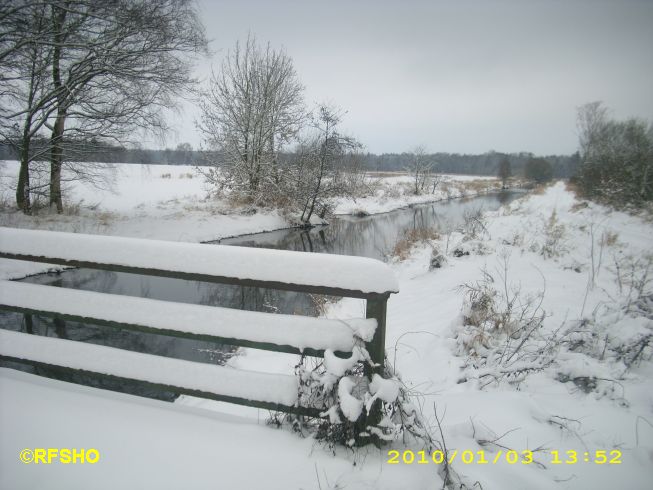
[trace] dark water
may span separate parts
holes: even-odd
[[[333,219],[330,225],[306,230],[291,229],[243,236],[215,242],[221,244],[371,257],[383,260],[406,229],[430,227],[443,231],[454,228],[461,223],[466,212],[479,209],[494,210],[515,198],[517,194],[503,193],[492,195],[420,206],[362,218],[344,217]],[[60,273],[44,274],[23,279],[28,282],[54,286],[206,305],[221,306],[249,310],[295,314],[316,315],[315,299],[306,294],[237,286],[219,285],[202,282],[84,269],[75,269]],[[232,346],[129,331],[103,326],[43,318],[31,316],[31,325],[22,314],[0,312],[0,328],[104,345],[142,352],[208,363],[222,364],[236,351]],[[11,366],[49,377],[164,399],[174,399],[174,393],[149,392],[138,385],[132,386],[67,374],[40,367],[18,366],[12,363]]]

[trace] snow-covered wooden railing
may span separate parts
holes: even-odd
[[[384,357],[386,307],[389,294],[398,291],[398,284],[391,270],[382,262],[365,258],[259,249],[41,231],[0,228],[0,257],[4,258],[139,274],[366,299],[366,318],[341,321],[290,315],[280,315],[164,301],[6,281],[0,282],[0,309],[186,338],[199,339],[274,351],[322,356],[327,348],[342,356],[351,352],[358,337],[367,338],[366,347],[377,368],[368,368],[369,376],[382,369]],[[91,373],[121,380],[133,380],[170,391],[262,408],[315,415],[319,408],[298,406],[298,384],[294,376],[245,371],[65,340],[0,330],[0,358]]]

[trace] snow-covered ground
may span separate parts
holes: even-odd
[[[359,464],[352,466],[353,458],[344,454],[336,457],[314,446],[314,441],[265,425],[263,412],[260,421],[253,419],[115,393],[46,379],[7,369],[0,369],[0,430],[0,488],[10,490],[43,488],[68,490],[83,489],[252,489],[263,488],[273,490],[331,488],[346,481],[350,488],[400,489],[404,482],[417,482],[417,488],[427,488],[431,473],[424,468],[387,466],[376,456],[366,457],[364,452],[355,458]],[[94,464],[23,464],[18,455],[25,448],[96,448],[101,458]]]
[[[444,434],[448,449],[483,451],[493,456],[501,449],[534,450],[534,459],[544,466],[516,464],[454,464],[454,468],[471,487],[478,480],[484,489],[523,488],[567,488],[571,489],[650,488],[653,477],[653,373],[650,344],[643,353],[647,360],[628,368],[613,354],[632,340],[653,334],[651,315],[622,309],[631,300],[625,264],[633,264],[629,257],[640,259],[640,280],[646,272],[645,256],[652,253],[653,226],[650,222],[589,203],[581,203],[559,182],[541,195],[531,195],[487,217],[487,233],[467,242],[456,232],[449,237],[449,253],[445,253],[447,238],[416,246],[409,261],[395,263],[402,291],[389,299],[387,345],[388,357],[407,384],[420,393],[425,415],[434,421],[434,406],[442,420]],[[502,275],[507,271],[508,296],[521,287],[518,303],[543,292],[542,308],[546,313],[541,333],[545,340],[573,329],[554,353],[552,364],[531,374],[518,383],[507,380],[479,389],[489,379],[481,375],[499,368],[472,368],[464,355],[456,355],[463,340],[463,296],[457,286],[482,280],[482,269],[491,275],[499,295],[504,289]],[[600,465],[593,463],[596,450],[622,451],[621,465]],[[566,461],[566,451],[576,450],[579,461],[574,464],[552,464],[551,450],[558,450]],[[574,340],[589,342],[598,337],[597,356],[584,355],[585,348],[570,349]],[[331,314],[352,314],[362,307],[352,299],[339,303]],[[586,394],[578,385],[557,379],[592,377],[597,385]],[[440,268],[428,271],[434,245],[446,256],[446,263]],[[456,249],[471,253],[457,258],[451,252]],[[645,294],[651,295],[650,272]],[[537,342],[528,342],[524,348],[537,348]],[[594,267],[594,286],[588,285]],[[496,445],[478,442],[497,439]],[[621,280],[617,271],[617,263],[621,264]]]
[[[386,350],[388,357],[440,438],[434,415],[436,409],[448,450],[483,452],[489,464],[453,462],[453,468],[469,488],[588,489],[649,488],[653,477],[653,373],[650,348],[623,354],[628,346],[652,332],[653,323],[646,311],[651,282],[643,275],[653,239],[653,225],[648,221],[577,200],[561,182],[486,216],[483,226],[467,233],[457,232],[414,245],[407,261],[391,260],[401,291],[391,297],[388,307]],[[310,438],[265,426],[266,412],[183,396],[175,405],[68,384],[2,369],[0,377],[0,488],[31,488],[46,485],[52,488],[389,488],[442,488],[436,464],[387,464],[387,449],[406,450],[399,441],[381,451],[371,448],[356,452],[340,449],[334,454]],[[483,269],[492,277],[498,308],[502,303],[502,290],[511,299],[519,288],[517,306],[540,302],[545,315],[542,325],[533,335],[500,340],[527,353],[520,364],[482,363],[483,355],[501,347],[488,327],[486,346],[476,346],[476,357],[467,354],[474,332],[466,320],[471,310],[458,286],[481,282]],[[136,216],[135,207],[143,204],[143,229],[130,235],[173,239],[157,235],[165,223],[183,225],[183,203],[195,199],[204,205],[198,179],[152,177],[153,169],[132,191],[142,190],[143,182],[185,182],[157,193],[157,199],[178,199],[159,213],[154,197],[141,201],[130,196],[120,212],[126,223]],[[25,465],[18,458],[21,449],[38,447],[97,447],[102,459],[94,465]],[[244,349],[228,365],[256,371],[290,373],[296,362],[296,356]],[[15,214],[2,215],[8,225],[64,229],[79,221],[79,216],[43,218],[41,222],[7,223]],[[334,304],[326,314],[331,318],[361,317],[364,313],[364,302],[351,299]],[[509,464],[502,458],[493,464],[495,455],[509,450],[532,451],[534,464]],[[620,451],[620,464],[595,464],[597,451]],[[112,218],[105,229],[76,231],[119,234],[121,220]],[[435,246],[444,258],[440,268],[429,269]],[[502,378],[502,368],[528,372]],[[380,212],[384,205],[371,199],[368,208]],[[200,232],[175,239],[202,240]],[[553,464],[553,451],[558,451],[563,464]],[[162,167],[167,172],[184,172],[177,167]],[[577,461],[572,463],[567,451],[576,451]],[[2,262],[0,268],[10,270],[11,264]],[[502,380],[488,384],[494,375]],[[197,216],[211,214],[203,208]],[[637,362],[626,364],[637,353]],[[246,222],[247,215],[233,220]],[[644,294],[636,295],[640,283]]]
[[[638,313],[622,311],[627,301],[627,274],[621,271],[622,292],[613,259],[624,265],[630,256],[642,259],[651,251],[653,224],[644,220],[575,199],[561,182],[539,195],[531,195],[487,216],[487,232],[470,241],[458,233],[415,246],[409,260],[392,264],[400,280],[400,293],[391,297],[388,307],[386,350],[389,359],[409,387],[437,435],[436,408],[448,450],[482,452],[490,464],[465,464],[458,460],[453,467],[470,489],[478,481],[484,489],[574,489],[649,488],[653,477],[653,369],[650,346],[643,352],[645,360],[628,367],[614,355],[624,344],[653,332],[653,321]],[[484,387],[487,373],[500,375],[499,368],[481,367],[475,369],[459,349],[463,334],[463,295],[457,286],[481,280],[483,269],[492,275],[499,292],[505,287],[500,277],[507,262],[509,297],[519,288],[518,305],[543,292],[541,308],[546,312],[539,339],[527,342],[523,348],[532,351],[556,335],[563,341],[551,352],[510,367],[532,367],[536,369],[524,378],[508,378]],[[284,372],[291,370],[295,359],[260,351],[246,350],[230,362],[234,367]],[[343,488],[380,488],[390,484],[393,466],[380,463],[387,459],[386,452],[367,454],[364,465],[383,466],[377,480],[362,482],[349,473],[328,475],[331,481],[340,481]],[[440,488],[442,483],[433,465],[398,465],[411,470],[399,488]],[[333,306],[326,316],[343,318],[364,314],[363,301],[346,299]],[[570,346],[589,330],[599,341],[597,357]],[[179,403],[225,411],[224,405],[182,397]],[[434,246],[447,257],[444,266],[429,271]],[[494,465],[493,458],[510,450],[518,451],[521,459],[514,465],[502,458]],[[604,450],[610,459],[620,453],[619,464],[596,464]],[[594,287],[587,288],[592,269],[591,233],[594,237]],[[523,451],[532,451],[534,464],[522,464]],[[587,393],[581,389],[583,378],[592,380]],[[557,451],[562,464],[555,464],[553,451]],[[456,248],[471,255],[454,256]],[[390,448],[405,450],[400,442]],[[299,487],[293,479],[287,487]],[[578,384],[564,380],[577,377]],[[578,461],[569,464],[574,453]]]

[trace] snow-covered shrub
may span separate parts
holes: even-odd
[[[441,192],[444,194],[446,199],[450,199],[452,196],[452,187],[450,182],[446,180],[441,182],[439,187]]]
[[[336,446],[354,447],[372,442],[376,444],[393,441],[403,436],[428,437],[428,432],[416,407],[411,403],[409,393],[401,381],[388,366],[384,367],[383,376],[373,374],[370,381],[367,370],[374,366],[364,344],[364,339],[360,338],[350,357],[340,358],[327,349],[322,360],[312,365],[305,356],[296,367],[296,373],[300,381],[299,400],[301,405],[318,407],[322,410],[320,419],[311,419],[289,416],[295,429],[302,432],[307,430],[315,433],[316,439],[323,441],[333,450]]]
[[[429,270],[431,270],[443,267],[446,264],[447,260],[444,254],[440,250],[438,246],[434,246],[432,250],[431,255],[429,266]]]
[[[474,283],[463,284],[460,288],[464,295],[463,307],[460,324],[455,327],[454,335],[457,346],[457,354],[465,357],[465,374],[461,381],[477,378],[485,380],[484,386],[494,381],[499,382],[504,379],[510,382],[520,382],[531,372],[542,370],[553,362],[559,343],[557,335],[545,335],[543,331],[545,312],[541,307],[543,292],[533,295],[523,295],[519,287],[510,287],[507,276],[507,257],[504,257],[504,268],[500,278],[502,284],[496,284],[495,278],[485,270],[481,279]]]
[[[379,189],[382,196],[382,201],[385,201],[389,199],[399,199],[402,195],[401,189],[404,189],[398,185],[394,185],[386,182],[382,182],[384,183],[379,184]]]
[[[486,226],[487,222],[481,207],[477,209],[472,211],[465,211],[463,215],[463,223],[461,224],[460,231],[468,240],[485,237],[489,237],[489,233]]]
[[[579,352],[607,363],[615,364],[613,371],[618,377],[626,370],[645,360],[653,360],[653,254],[638,258],[627,256],[615,260],[613,272],[619,289],[619,295],[610,302],[604,302],[597,307],[588,318],[583,318],[569,328],[568,337],[568,349],[574,352]]]
[[[522,248],[524,244],[524,233],[519,231],[514,231],[510,237],[505,237],[501,240],[503,245],[507,245]]]
[[[544,240],[540,249],[540,254],[545,258],[550,258],[557,257],[566,252],[565,240],[566,230],[565,226],[559,222],[555,208],[546,222],[543,230]]]
[[[468,255],[486,255],[492,251],[489,242],[490,235],[486,225],[487,221],[483,212],[480,208],[473,211],[465,211],[462,224],[454,231],[447,233],[447,241],[445,249],[447,251],[451,250],[451,254],[455,257],[460,257]]]
[[[459,257],[473,255],[486,255],[494,251],[488,241],[480,239],[470,239],[465,236],[460,236],[460,234],[452,234],[452,238],[457,239],[451,248],[453,257]]]

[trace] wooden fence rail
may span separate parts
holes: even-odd
[[[367,318],[344,321],[245,311],[211,306],[197,305],[7,281],[0,281],[0,309],[118,328],[289,353],[323,356],[326,348],[343,357],[352,351],[357,333],[375,327],[373,338],[365,345],[376,368],[366,367],[366,374],[382,373],[385,351],[385,330],[387,298],[399,289],[393,272],[382,262],[366,258],[214,245],[196,244],[54,232],[0,228],[0,257],[19,260],[120,272],[365,299]],[[250,406],[316,416],[324,407],[300,406],[297,398],[298,382],[295,376],[253,372],[59,339],[0,330],[0,359],[87,373],[124,381],[135,381],[153,388]]]

